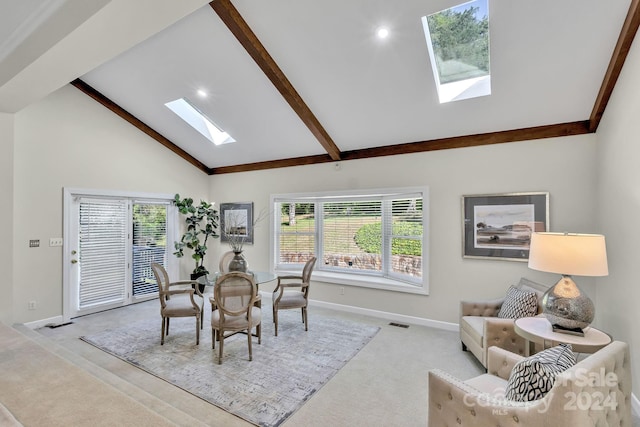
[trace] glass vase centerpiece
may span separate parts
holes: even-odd
[[[245,243],[253,243],[253,231],[256,224],[267,216],[263,211],[257,217],[253,217],[252,206],[248,209],[227,209],[224,214],[222,230],[223,238],[222,240],[229,244],[230,248],[234,255],[228,266],[228,271],[233,271],[248,272],[248,263],[243,254],[243,250]]]
[[[247,272],[248,264],[243,255],[243,248],[249,236],[248,219],[246,215],[241,215],[239,211],[232,210],[226,212],[224,223],[222,228],[223,240],[227,242],[234,254],[234,256],[229,263],[228,268],[229,271]]]
[[[227,242],[234,254],[233,257],[229,263],[228,268],[229,271],[234,271],[247,272],[248,264],[246,260],[243,255],[243,250],[244,244],[246,240],[246,236],[242,234],[230,232],[226,232]]]

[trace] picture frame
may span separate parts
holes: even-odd
[[[462,195],[463,238],[463,258],[471,258],[528,262],[529,252],[530,236],[532,232],[549,231],[549,192],[526,192],[516,193],[469,195]]]
[[[245,244],[254,244],[253,219],[253,202],[240,202],[236,203],[220,203],[220,214],[221,242],[230,242],[229,234],[236,234],[242,238]]]

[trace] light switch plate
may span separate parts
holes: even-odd
[[[63,246],[63,238],[50,238],[49,245],[50,247]]]

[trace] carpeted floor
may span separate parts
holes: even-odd
[[[278,426],[294,413],[376,335],[379,327],[317,314],[313,320],[313,327],[305,333],[298,309],[280,312],[279,337],[274,337],[272,321],[264,321],[262,345],[254,338],[253,361],[249,362],[246,335],[239,334],[225,340],[223,365],[217,363],[218,348],[212,351],[210,327],[202,329],[199,346],[195,345],[194,319],[172,319],[170,335],[160,347],[160,318],[144,319],[129,325],[82,337],[83,340],[256,425],[265,426]]]
[[[0,323],[0,414],[0,426],[24,425],[28,427],[35,426],[59,427],[78,426],[134,426],[147,427],[173,426],[174,424],[148,408],[78,367],[50,352],[9,326]]]

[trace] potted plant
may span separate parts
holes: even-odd
[[[182,236],[180,241],[175,242],[174,246],[176,250],[174,254],[179,258],[184,256],[184,251],[185,247],[193,251],[192,257],[195,262],[195,267],[191,275],[191,280],[197,280],[201,277],[206,277],[209,272],[204,265],[204,261],[207,250],[207,242],[209,238],[219,238],[218,225],[219,217],[218,212],[211,203],[201,200],[199,205],[194,205],[193,199],[189,198],[181,199],[179,194],[175,194],[174,203],[181,214],[185,216],[186,230]]]

